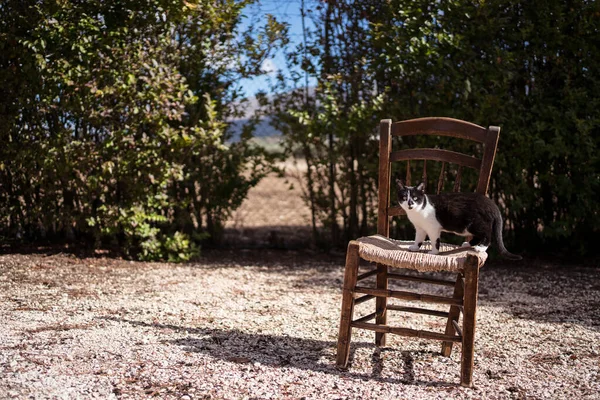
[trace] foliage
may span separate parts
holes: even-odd
[[[0,76],[4,92],[0,106],[0,235],[31,240],[83,241],[90,244],[120,246],[131,258],[188,260],[208,237],[218,243],[224,219],[243,201],[249,189],[274,168],[274,157],[251,144],[253,122],[244,129],[240,141],[232,142],[227,120],[242,116],[240,79],[261,74],[261,65],[277,47],[287,45],[287,27],[269,16],[263,27],[251,22],[245,31],[240,30],[243,10],[253,0],[129,0],[121,2],[44,0],[32,2],[0,1]],[[596,251],[592,239],[598,236],[600,183],[598,74],[600,59],[597,5],[588,1],[493,1],[355,0],[340,2],[318,2],[311,14],[316,28],[306,29],[303,43],[287,53],[292,76],[279,75],[279,96],[273,104],[274,124],[284,132],[287,150],[301,156],[307,165],[303,186],[306,200],[311,206],[314,239],[327,245],[343,245],[348,239],[372,232],[377,200],[377,123],[380,118],[406,119],[424,116],[448,116],[503,128],[489,193],[502,208],[512,249],[565,249],[582,254]],[[308,80],[317,80],[316,87],[308,89]]]
[[[0,230],[5,236],[31,239],[71,240],[82,239],[94,245],[118,245],[128,256],[146,259],[186,260],[198,252],[198,243],[209,235],[216,241],[223,220],[240,204],[247,192],[270,169],[267,155],[251,146],[247,138],[236,144],[228,144],[227,124],[223,123],[229,112],[228,105],[235,97],[235,71],[247,77],[256,71],[245,71],[267,55],[284,28],[274,21],[260,32],[260,43],[242,47],[235,34],[244,2],[175,1],[151,0],[118,3],[95,1],[46,1],[33,2],[8,1],[0,4],[0,77],[5,83],[6,94],[0,101],[0,137],[5,145],[0,151]],[[225,54],[237,49],[237,54],[246,54],[243,61],[230,63],[227,75],[215,60],[226,60]],[[249,164],[251,173],[244,173]]]
[[[599,30],[598,9],[593,1],[454,1],[394,0],[386,2],[360,1],[331,2],[315,12],[317,29],[307,35],[306,46],[295,50],[289,57],[319,81],[314,98],[297,96],[295,103],[287,103],[295,112],[282,112],[279,119],[290,142],[305,149],[309,170],[306,181],[313,211],[324,224],[350,217],[345,204],[337,199],[325,203],[326,193],[340,193],[345,184],[352,187],[351,160],[364,167],[362,182],[373,182],[377,173],[372,155],[374,147],[365,140],[377,125],[375,118],[383,117],[398,120],[427,116],[446,116],[468,120],[484,126],[499,125],[502,131],[489,193],[503,209],[510,246],[533,252],[542,248],[567,250],[582,255],[596,250],[592,238],[597,237],[600,218],[599,106],[596,94],[599,88]],[[372,107],[351,120],[348,110],[362,103]],[[375,196],[375,185],[366,185],[360,203]],[[348,150],[358,143],[362,150],[350,157]],[[310,122],[300,127],[293,120],[294,115]],[[320,165],[333,166],[333,180]],[[330,112],[327,104],[335,104],[340,111]],[[385,95],[381,108],[374,98]]]
[[[531,2],[506,0],[493,2],[470,2],[454,1],[434,3],[419,1],[394,1],[373,20],[373,37],[381,55],[374,64],[382,86],[391,87],[390,115],[397,119],[434,115],[441,115],[465,119],[484,126],[497,125],[502,127],[500,142],[490,189],[491,194],[502,208],[514,246],[533,251],[539,246],[555,249],[563,248],[581,254],[593,251],[592,237],[598,236],[600,182],[598,150],[600,143],[598,100],[596,95],[600,82],[597,68],[599,39],[598,9],[591,1],[563,1]]]

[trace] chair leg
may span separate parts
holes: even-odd
[[[376,297],[376,325],[387,325],[387,297]],[[388,267],[381,264],[377,264],[377,270],[376,285],[377,289],[388,289],[388,275],[387,277]],[[376,346],[382,347],[386,345],[386,333],[376,332],[375,337],[375,342]]]
[[[459,322],[458,321],[460,314],[460,308],[456,306],[451,306],[450,308],[449,315],[445,331],[445,335],[451,335],[456,334],[453,321]],[[458,299],[463,299],[464,291],[464,287],[463,278],[462,274],[458,274],[455,285],[454,289],[453,298]],[[450,342],[443,342],[441,351],[442,355],[449,358],[452,352],[453,342],[449,341]]]
[[[473,387],[472,378],[474,359],[474,347],[478,286],[479,269],[477,263],[477,257],[470,255],[466,259],[464,275],[465,276],[464,293],[463,331],[462,348],[461,373],[461,386],[468,387]]]
[[[347,250],[345,271],[344,276],[341,317],[338,337],[337,354],[337,366],[344,368],[348,365],[352,325],[351,324],[353,316],[354,302],[354,290],[357,280],[358,268],[360,259],[358,250],[359,246],[357,242],[350,242]]]

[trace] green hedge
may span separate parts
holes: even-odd
[[[390,97],[395,104],[388,112],[397,118],[409,118],[428,115],[457,117],[485,125],[500,125],[502,129],[490,192],[502,207],[512,248],[533,252],[558,250],[583,255],[597,252],[594,242],[600,235],[600,97],[600,33],[599,10],[593,1],[548,1],[443,2],[437,3],[397,1],[391,3],[385,20],[375,25],[375,40],[387,57],[379,59],[375,67],[383,80],[392,90]]]

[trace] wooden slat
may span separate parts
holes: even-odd
[[[456,320],[452,320],[452,324],[453,324],[455,330],[459,336],[462,336],[462,330],[457,321]]]
[[[406,170],[407,168],[406,175],[406,179],[405,186],[411,186],[411,175],[410,160],[407,160],[407,165]]]
[[[477,159],[477,158],[460,153],[442,149],[420,148],[418,149],[408,149],[395,151],[390,154],[389,159],[390,162],[402,161],[418,159],[427,160],[431,160],[454,163],[478,170],[481,166],[481,160]]]
[[[353,322],[351,327],[370,330],[384,334],[389,333],[409,337],[416,337],[426,339],[440,340],[444,341],[461,342],[462,338],[459,336],[449,335],[428,331],[411,329],[407,328],[393,327],[385,325],[380,325],[362,322]]]
[[[359,281],[365,279],[369,277],[377,274],[377,270],[376,268],[366,272],[359,275],[358,274],[357,281]]]
[[[439,194],[441,191],[442,190],[444,181],[445,173],[446,162],[443,162],[438,180],[437,188],[437,192],[435,193]]]
[[[355,305],[360,304],[367,301],[375,298],[375,296],[371,295],[365,295],[360,297],[356,299],[355,299],[354,303]]]
[[[349,352],[351,336],[351,325],[353,317],[354,303],[354,296],[353,292],[356,282],[360,259],[359,254],[359,243],[355,241],[351,241],[348,245],[346,257],[346,263],[343,286],[342,297],[342,305],[337,348],[337,365],[341,367],[346,367],[349,359]]]
[[[453,192],[460,192],[461,187],[462,171],[462,167],[463,166],[459,165],[457,171],[457,173],[453,189]]]
[[[477,257],[469,254],[466,260],[464,270],[464,277],[465,281],[464,292],[463,327],[463,335],[461,361],[461,385],[467,387],[472,387],[472,376],[474,361],[474,347],[476,319],[477,299],[479,270]]]
[[[486,194],[496,153],[498,141],[499,140],[500,128],[495,126],[490,126],[486,133],[486,140],[484,144],[484,153],[482,159],[482,165],[480,170],[478,183],[476,191],[477,193]]]
[[[399,206],[395,206],[393,207],[389,207],[388,210],[388,216],[392,217],[393,216],[397,216],[406,215],[406,211]]]
[[[437,118],[423,118],[394,122],[391,131],[393,136],[428,135],[448,136],[471,140],[483,143],[486,139],[486,130],[485,128],[475,124],[450,118]]]
[[[428,277],[407,275],[395,273],[388,273],[388,279],[396,279],[426,283],[433,284],[449,286],[453,287],[455,286],[455,282],[447,280],[440,279]]]
[[[377,233],[384,236],[389,236],[389,219],[387,214],[387,210],[389,206],[390,194],[390,170],[391,166],[389,162],[389,157],[391,149],[391,138],[390,134],[392,121],[389,119],[380,121],[380,133],[379,176],[378,199],[378,210]]]
[[[390,181],[391,165],[389,160],[392,144],[391,130],[392,122],[391,118],[380,121],[379,172],[378,203],[378,212],[377,233],[385,237],[389,237],[389,228],[390,220],[388,210],[390,203]],[[381,324],[385,324],[387,320],[386,305],[387,307],[387,298],[379,296],[376,300],[376,313],[377,311],[376,323]],[[387,290],[387,266],[378,263],[377,271],[376,286],[382,290]],[[386,338],[384,333],[376,333],[375,341],[377,346],[385,346]]]
[[[376,296],[376,324],[383,325],[387,324],[387,302],[388,300],[386,296]],[[383,264],[377,264],[377,274],[376,283],[377,291],[388,292],[388,267]],[[375,341],[376,346],[382,347],[386,345],[386,333],[376,332]],[[369,294],[376,295],[371,293],[365,293]]]
[[[359,286],[356,286],[355,291],[357,293],[370,294],[375,296],[384,298],[389,297],[412,301],[419,301],[443,304],[458,305],[462,305],[462,300],[440,296],[425,294],[409,292],[384,289],[378,289]]]
[[[369,321],[373,319],[377,316],[377,313],[374,312],[358,319],[352,322],[352,324],[357,323],[359,323]]]
[[[388,310],[407,312],[435,316],[439,317],[448,318],[449,314],[448,312],[433,310],[413,307],[409,307],[392,305],[388,305]]]
[[[427,160],[424,160],[422,176],[422,178],[421,182],[423,182],[425,186],[425,190],[427,190]]]
[[[448,320],[446,324],[445,333],[449,335],[454,333],[454,322],[457,322],[460,316],[461,310],[462,312],[462,307],[458,306],[451,306],[450,308]],[[454,287],[453,298],[463,298],[464,292],[464,287],[463,276],[458,273]],[[451,355],[453,344],[452,342],[444,342],[442,345],[442,355],[448,357]]]

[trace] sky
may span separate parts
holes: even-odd
[[[287,22],[289,26],[290,46],[303,42],[302,30],[301,9],[301,0],[260,0],[256,3],[247,7],[244,13],[247,17],[241,24],[242,30],[253,17],[257,17],[262,21],[266,21],[266,14],[272,14],[281,22]],[[257,91],[262,90],[268,91],[268,76],[265,76],[252,79],[244,79],[240,83],[245,92],[246,96],[253,96]],[[279,51],[271,58],[266,60],[263,64],[264,71],[272,71],[272,75],[281,70],[286,70],[286,65],[283,51]],[[307,10],[316,5],[320,0],[305,0],[305,6]],[[305,18],[306,27],[314,27],[309,16]]]

